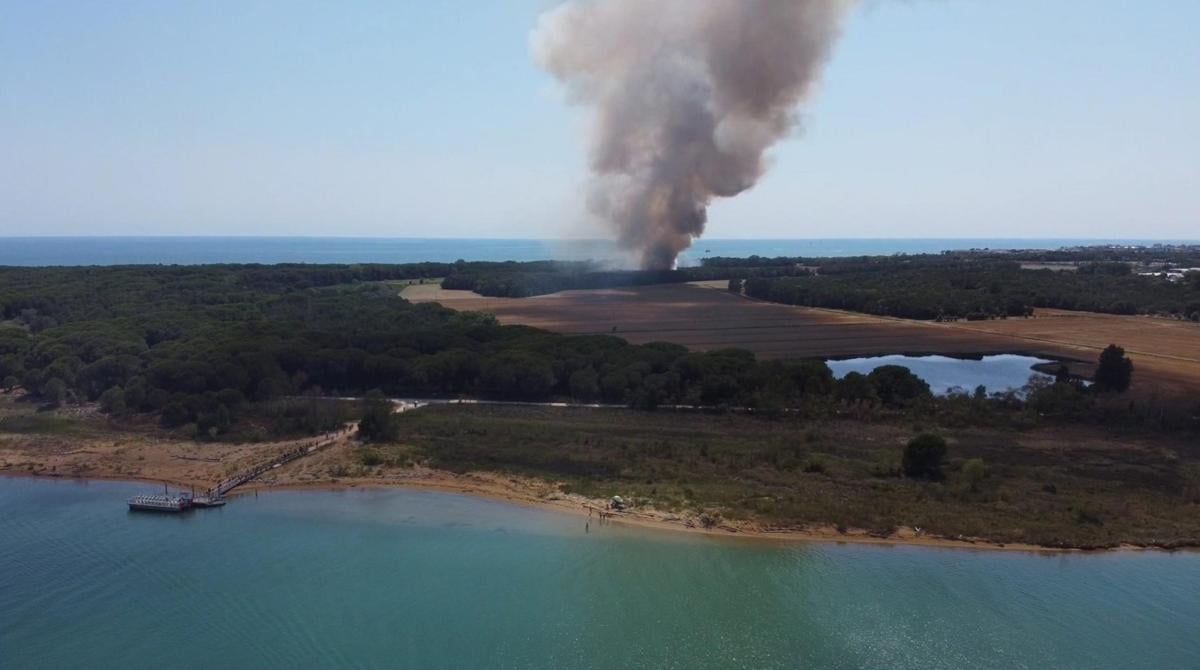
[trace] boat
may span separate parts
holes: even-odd
[[[129,508],[133,510],[178,513],[188,509],[191,505],[191,499],[183,496],[165,495],[137,495],[128,499]]]
[[[206,508],[215,507],[219,507],[225,505],[226,501],[224,497],[218,494],[205,493],[195,496],[191,499],[191,505],[195,507],[202,507]]]

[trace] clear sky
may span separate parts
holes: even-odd
[[[158,234],[508,237],[601,236],[581,226],[587,117],[565,104],[556,84],[529,59],[528,34],[552,0],[399,0],[375,2],[219,1],[74,2],[0,0],[0,235]],[[1200,238],[1200,3],[1195,0],[873,0],[856,11],[804,119],[804,131],[774,149],[774,169],[754,190],[712,208],[708,237],[1083,237]]]

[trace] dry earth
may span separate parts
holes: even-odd
[[[1127,348],[1136,366],[1134,392],[1171,396],[1200,390],[1200,324],[1164,319],[1039,309],[1033,318],[975,322],[935,323],[762,302],[735,296],[724,290],[725,282],[701,282],[598,290],[569,291],[523,299],[482,297],[472,292],[446,290],[434,285],[408,287],[402,295],[413,302],[438,302],[453,309],[491,312],[504,324],[523,324],[566,333],[609,333],[636,343],[671,341],[699,351],[732,346],[746,348],[765,358],[806,357],[845,357],[902,353],[927,354],[1023,353],[1076,360],[1072,371],[1087,376],[1099,352],[1111,342]]]
[[[49,412],[36,412],[28,405],[12,403],[10,398],[1,398],[0,417],[36,417],[41,423],[30,431],[13,432],[0,429],[0,474],[32,475],[71,478],[139,479],[170,483],[203,491],[233,474],[270,460],[300,445],[313,443],[318,438],[250,444],[204,443],[176,438],[150,424],[118,425],[95,413],[95,405],[72,406]]]

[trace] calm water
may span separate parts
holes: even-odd
[[[945,394],[954,389],[965,392],[972,392],[980,385],[984,385],[990,393],[1019,389],[1028,383],[1031,377],[1049,377],[1049,375],[1031,370],[1033,365],[1052,362],[1046,359],[1009,354],[984,356],[981,360],[961,359],[937,355],[925,356],[890,355],[875,357],[833,360],[827,362],[835,377],[840,378],[851,372],[868,373],[878,367],[886,365],[901,365],[928,383],[935,394]]]
[[[449,262],[457,260],[503,261],[612,259],[616,254],[612,243],[600,241],[571,242],[529,239],[465,239],[295,237],[0,237],[0,266],[245,263],[346,263],[363,262],[400,263],[426,261]],[[939,252],[944,250],[974,248],[1055,248],[1080,244],[1152,244],[1156,241],[1055,239],[847,239],[739,240],[702,239],[681,257],[681,264],[694,265],[705,256],[841,256]]]
[[[122,498],[154,487],[123,483],[0,479],[0,668],[332,668],[355,667],[471,668],[965,668],[1200,668],[1200,555],[1148,553],[1065,556],[813,544],[775,545],[656,534],[608,526],[585,534],[582,519],[446,494],[397,491],[289,492],[235,500],[224,508],[178,517],[127,513]]]

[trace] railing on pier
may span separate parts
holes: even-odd
[[[215,488],[208,490],[208,495],[216,498],[220,498],[239,486],[243,485],[257,478],[268,471],[291,462],[332,445],[342,438],[353,432],[353,427],[348,427],[332,434],[327,434],[324,440],[319,440],[296,447],[280,455],[269,461],[237,474],[221,482]]]

